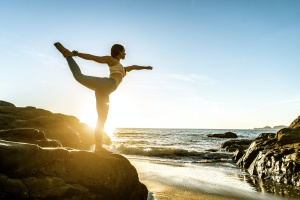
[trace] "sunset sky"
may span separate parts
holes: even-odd
[[[11,102],[20,107],[32,106],[78,117],[83,122],[94,125],[96,120],[94,92],[82,86],[73,78],[65,60],[52,44],[58,41],[71,50],[98,55],[109,55],[111,46],[116,43],[125,45],[127,56],[122,62],[124,66],[136,64],[153,66],[153,71],[133,71],[126,76],[118,89],[112,94],[107,129],[120,127],[191,128],[212,128],[251,129],[255,127],[282,125],[289,125],[300,113],[300,1],[296,0],[159,0],[117,0],[111,1],[53,0],[49,1],[27,0],[0,0],[0,99]],[[103,77],[109,75],[108,66],[76,58],[84,74]]]

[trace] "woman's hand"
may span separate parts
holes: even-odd
[[[148,69],[146,70],[151,70],[154,68],[151,66],[145,66],[131,65],[133,66],[124,67],[127,72],[129,72],[133,70],[141,70]]]

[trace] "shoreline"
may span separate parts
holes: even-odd
[[[255,191],[255,188],[250,185],[245,181],[242,181],[238,175],[233,172],[228,173],[221,169],[209,166],[203,166],[203,167],[188,165],[175,165],[147,160],[142,160],[135,158],[128,158],[133,166],[135,167],[138,173],[140,181],[145,184],[149,191],[148,200],[166,200],[170,199],[175,200],[194,200],[198,199],[215,200],[263,200],[267,199],[272,200],[288,199],[290,200],[293,198],[285,198],[267,193]]]

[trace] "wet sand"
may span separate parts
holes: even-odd
[[[130,159],[129,160],[138,172],[140,181],[146,185],[150,193],[149,192],[148,200],[154,199],[157,200],[213,200],[266,200],[264,199],[272,200],[287,199],[266,193],[258,192],[245,181],[241,180],[240,177],[233,173],[224,172],[222,169],[207,167],[191,166],[161,163],[146,160]]]

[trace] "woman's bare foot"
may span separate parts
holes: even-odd
[[[72,57],[73,55],[74,54],[67,49],[61,44],[59,42],[55,42],[57,43],[54,43],[54,46],[62,53],[65,58],[68,57]]]

